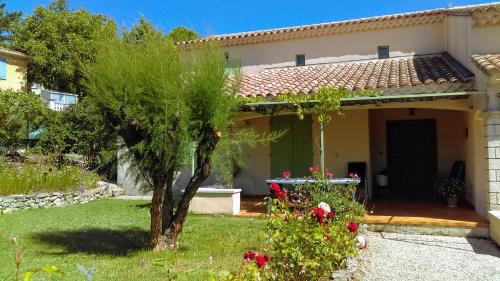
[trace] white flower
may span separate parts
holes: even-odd
[[[366,239],[364,236],[360,235],[358,235],[355,239],[355,244],[358,249],[362,249],[366,247],[367,246]]]
[[[320,208],[324,210],[325,211],[325,215],[331,212],[331,208],[330,207],[327,203],[323,202],[321,202],[318,204],[318,208]]]

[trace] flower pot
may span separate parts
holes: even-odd
[[[448,207],[452,208],[456,208],[458,203],[458,198],[447,198],[447,201]]]

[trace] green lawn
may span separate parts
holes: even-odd
[[[75,265],[81,264],[88,268],[97,266],[93,281],[124,280],[168,280],[169,271],[177,276],[179,280],[207,280],[202,275],[209,270],[225,269],[232,270],[239,267],[244,251],[258,249],[264,238],[259,234],[266,224],[264,220],[223,216],[209,216],[189,215],[179,242],[180,248],[175,252],[152,252],[147,249],[149,222],[149,205],[144,201],[101,200],[84,205],[69,206],[65,208],[37,209],[14,214],[0,215],[0,280],[14,280],[13,252],[9,238],[16,235],[21,246],[26,252],[22,266],[23,270],[44,265],[55,265],[65,272],[65,278],[55,277],[50,278],[36,274],[33,280],[86,280]]]

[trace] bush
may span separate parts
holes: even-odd
[[[465,185],[464,182],[458,179],[450,178],[444,178],[434,184],[434,188],[438,197],[441,198],[445,199],[452,198],[457,198],[461,197],[464,193],[465,189]]]
[[[274,183],[270,185],[272,196],[268,225],[265,235],[268,239],[260,253],[248,252],[244,254],[245,263],[238,273],[226,276],[226,280],[316,280],[329,279],[329,275],[335,270],[344,267],[349,256],[357,255],[357,248],[355,242],[360,222],[365,212],[364,207],[353,199],[353,192],[356,186],[330,186],[327,181],[331,174],[324,175],[320,173],[318,169],[312,169],[313,177],[316,181],[295,187],[293,192],[285,193],[280,186]]]
[[[67,165],[63,166],[59,169],[49,164],[33,163],[11,163],[0,158],[0,195],[19,194],[28,194],[36,192],[69,191],[75,191],[81,187],[88,189],[95,187],[99,178],[95,173],[84,171],[80,167]]]

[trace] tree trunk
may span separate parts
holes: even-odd
[[[186,187],[183,196],[178,204],[175,213],[164,226],[163,233],[166,235],[163,237],[170,248],[176,248],[178,235],[182,232],[183,223],[185,222],[189,208],[190,201],[192,200],[201,184],[206,180],[211,173],[210,160],[212,154],[220,137],[217,133],[210,128],[212,133],[206,134],[206,137],[201,140],[196,151],[197,159],[197,165],[192,177]]]
[[[175,173],[175,171],[176,170],[172,169],[167,172],[167,180],[165,193],[163,201],[163,205],[162,230],[162,235],[165,235],[171,221],[173,217],[174,202],[173,193],[173,188]]]
[[[164,246],[162,242],[163,239],[160,237],[162,232],[161,225],[162,227],[162,211],[163,199],[165,191],[165,186],[159,186],[155,185],[154,192],[153,190],[152,205],[150,210],[151,216],[151,237],[150,239],[151,247],[154,251],[161,250]]]

